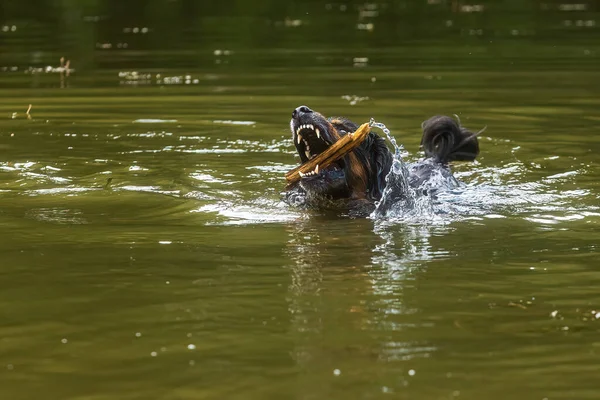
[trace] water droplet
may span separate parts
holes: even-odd
[[[63,338],[61,341],[61,343],[65,344],[69,342],[68,341],[66,338]]]
[[[334,375],[337,376],[341,375],[341,371],[338,369],[334,369],[333,372]]]
[[[158,353],[155,351],[154,351],[149,354],[153,357],[156,357]]]
[[[408,375],[410,376],[414,376],[416,373],[416,371],[412,369],[408,371]]]
[[[197,347],[193,344],[189,344],[187,347],[188,350],[195,350],[196,348]]]
[[[142,336],[141,332],[137,332],[136,331],[135,336],[139,338],[140,337]]]

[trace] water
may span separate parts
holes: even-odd
[[[286,9],[270,8],[269,24],[255,24],[268,6],[196,9],[195,2],[149,2],[144,22],[136,18],[143,5],[107,3],[101,11],[64,2],[48,7],[5,6],[0,59],[0,394],[7,399],[157,399],[372,398],[477,399],[595,399],[598,393],[597,362],[600,349],[600,275],[597,270],[600,212],[598,204],[599,50],[593,9],[555,11],[517,19],[509,12],[445,14],[440,5],[430,15],[415,4],[410,17],[379,4],[376,10],[346,2],[347,14],[302,3]],[[281,200],[285,172],[298,165],[288,126],[292,110],[302,103],[328,116],[343,115],[360,124],[373,118],[385,124],[403,147],[403,161],[418,160],[421,122],[435,114],[459,115],[462,124],[473,130],[489,127],[480,137],[481,154],[475,163],[456,163],[452,171],[465,184],[433,201],[420,197],[418,211],[388,218],[352,219],[342,213],[289,208]],[[75,72],[33,72],[27,68],[59,67],[63,55]],[[452,19],[452,36],[426,29]],[[328,40],[316,40],[328,22],[339,28]],[[481,21],[494,25],[497,33],[478,33]],[[537,20],[533,37],[528,22]],[[375,10],[382,18],[368,17]]]

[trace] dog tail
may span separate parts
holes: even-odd
[[[475,133],[460,125],[460,121],[456,115],[457,121],[447,116],[435,116],[423,122],[422,126],[423,134],[421,144],[427,158],[432,158],[441,163],[447,163],[453,161],[474,161],[479,153],[479,148],[477,136],[485,131],[486,127]]]

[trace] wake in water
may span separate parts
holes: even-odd
[[[401,216],[402,218],[434,214],[433,204],[439,193],[459,188],[461,184],[453,175],[448,166],[449,162],[454,160],[467,161],[474,161],[479,151],[477,137],[483,130],[473,133],[460,125],[460,121],[456,122],[448,117],[441,116],[431,118],[423,123],[423,133],[422,144],[427,158],[410,164],[405,163],[402,156],[403,148],[397,144],[395,139],[385,125],[371,120],[371,125],[382,130],[394,148],[392,166],[385,179],[386,185],[380,200],[376,202],[376,209],[370,216],[375,219],[389,219]]]
[[[592,216],[600,216],[600,207],[581,204],[575,201],[592,196],[591,191],[582,189],[566,190],[559,184],[566,182],[569,178],[586,172],[582,170],[553,175],[536,182],[522,182],[521,178],[528,172],[527,166],[520,162],[513,162],[498,168],[476,168],[455,174],[460,178],[470,178],[474,180],[468,185],[456,179],[453,175],[442,170],[435,171],[429,179],[417,185],[411,180],[411,175],[427,161],[415,162],[406,162],[403,157],[407,155],[384,124],[371,121],[371,125],[382,130],[395,150],[392,167],[386,178],[386,185],[381,200],[376,203],[376,210],[369,216],[380,224],[406,223],[411,224],[446,224],[459,220],[474,220],[504,218],[521,214],[525,220],[545,224],[554,224],[562,221],[577,220]]]

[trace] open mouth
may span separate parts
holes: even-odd
[[[292,114],[290,125],[293,141],[303,164],[312,159],[323,152],[335,142],[339,139],[339,134],[327,119],[319,113],[312,110],[305,106],[300,106]],[[340,160],[324,168],[315,167],[313,171],[300,174],[303,179],[313,177],[326,175],[330,172],[343,169],[343,161]]]
[[[311,123],[300,124],[292,118],[292,126],[294,143],[300,156],[302,163],[312,159],[327,149],[332,143],[327,139],[328,135],[327,128],[318,124]],[[322,169],[317,165],[314,170],[307,173],[300,172],[301,178],[307,178],[319,176],[331,171],[342,169],[340,162],[337,162],[330,165],[326,168]]]
[[[329,147],[331,143],[327,141],[322,133],[323,129],[313,124],[302,124],[294,128],[294,137],[295,145],[303,163],[315,157]]]

